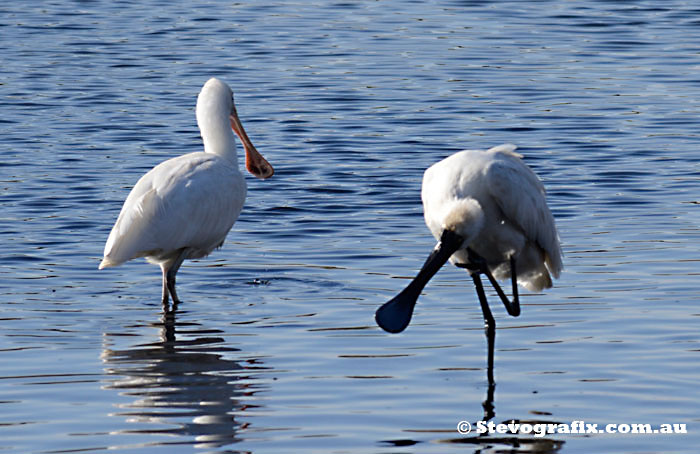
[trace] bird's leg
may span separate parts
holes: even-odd
[[[165,309],[168,304],[168,293],[172,298],[174,306],[181,302],[177,296],[175,285],[176,283],[176,275],[180,267],[186,258],[191,249],[187,248],[184,248],[179,251],[179,253],[175,259],[167,265],[162,264],[161,267],[163,271],[163,292],[162,303]]]
[[[486,275],[492,285],[503,303],[509,315],[514,316],[519,316],[520,314],[519,296],[517,286],[517,281],[515,260],[513,256],[510,257],[511,277],[513,298],[511,302],[508,298],[490,271],[485,260],[470,248],[468,248],[469,260],[473,267],[469,267],[469,269],[477,271]]]
[[[469,264],[459,264],[456,266],[465,268],[468,270],[474,282],[484,319],[485,327],[485,333],[487,341],[487,377],[489,388],[487,399],[483,404],[485,415],[485,421],[493,417],[493,393],[495,389],[494,370],[495,333],[496,327],[496,323],[489,306],[483,287],[480,274],[487,274],[493,285],[494,281],[489,271],[485,260],[470,248],[467,248]],[[500,290],[499,286],[496,291]]]
[[[170,267],[167,274],[167,283],[168,289],[173,300],[173,304],[176,305],[181,302],[177,296],[175,287],[176,279],[176,275],[180,267],[186,258],[190,251],[190,248],[184,248],[180,250],[178,255]]]
[[[177,296],[175,287],[176,281],[176,271],[173,272],[173,268],[170,268],[167,273],[166,282],[167,289],[171,296],[173,300],[173,304],[176,305],[181,302]]]
[[[511,272],[512,292],[513,296],[511,302],[507,297],[487,267],[486,267],[484,272],[495,289],[506,309],[509,315],[518,317],[520,314],[519,295],[517,285],[517,281],[515,259],[511,255],[510,260]]]
[[[520,313],[519,296],[517,284],[517,280],[516,263],[515,258],[511,255],[510,259],[511,271],[511,275],[512,291],[513,299],[511,303],[512,305],[511,309],[507,309],[510,315],[514,316],[518,316]]]
[[[162,302],[163,310],[166,311],[168,310],[169,302],[169,293],[167,279],[168,272],[168,268],[163,264],[161,264],[162,276]]]
[[[495,320],[490,310],[482,284],[479,272],[475,272],[471,274],[471,276],[474,282],[484,318],[485,326],[485,332],[487,340],[488,357],[487,358],[487,377],[489,385],[495,385],[493,370],[494,360],[495,334],[496,324]]]

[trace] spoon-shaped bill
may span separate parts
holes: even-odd
[[[436,246],[428,257],[422,268],[417,275],[404,290],[391,300],[380,307],[375,314],[375,319],[378,325],[387,332],[398,333],[404,330],[410,322],[416,302],[421,292],[427,283],[448,260],[452,254],[461,248],[464,241],[462,237],[451,231],[445,230]]]

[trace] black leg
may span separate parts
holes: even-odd
[[[509,300],[490,271],[485,260],[469,248],[468,250],[470,264],[463,266],[469,270],[475,285],[484,318],[488,352],[487,363],[487,373],[488,385],[487,398],[482,404],[484,411],[484,422],[492,419],[495,415],[494,396],[495,390],[494,367],[495,335],[496,324],[488,304],[481,279],[479,274],[485,274],[501,299],[508,313],[512,316],[518,316],[520,312],[519,297],[517,286],[517,276],[515,260],[512,256],[510,260],[513,301]]]
[[[167,288],[171,296],[172,296],[173,304],[177,305],[180,301],[177,296],[175,287],[176,281],[176,274],[177,270],[173,271],[175,268],[171,268],[167,274],[167,280],[166,282]]]
[[[520,313],[519,296],[517,284],[517,280],[516,263],[515,258],[512,256],[510,257],[511,273],[512,293],[513,297],[511,309],[507,308],[510,315],[514,316],[518,316]]]
[[[486,400],[482,404],[484,411],[483,421],[488,421],[495,416],[494,395],[495,390],[494,367],[495,333],[496,323],[488,304],[480,277],[478,272],[472,275],[481,306],[485,324],[485,332],[487,340],[487,372],[488,388]]]
[[[174,306],[181,302],[178,297],[176,291],[176,275],[180,267],[191,250],[187,248],[182,248],[173,262],[170,263],[167,269],[162,266],[163,272],[163,292],[162,303],[165,309],[168,304],[168,293],[172,298]]]
[[[496,322],[490,310],[479,274],[478,272],[471,275],[474,282],[481,307],[484,319],[488,353],[487,360],[487,376],[489,385],[495,384],[493,371],[494,359],[495,337]]]
[[[501,287],[491,273],[485,260],[471,249],[468,249],[469,259],[473,266],[474,267],[466,267],[473,272],[475,270],[479,273],[485,274],[494,288],[505,307],[509,315],[514,316],[519,316],[520,314],[519,296],[517,286],[517,277],[515,260],[512,256],[510,257],[511,277],[513,298],[511,302],[503,291]]]
[[[162,274],[162,304],[164,312],[168,310],[169,302],[168,278],[168,270],[161,264]]]

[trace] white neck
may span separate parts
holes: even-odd
[[[236,143],[234,134],[231,128],[229,118],[232,106],[231,90],[227,86],[218,80],[212,79],[205,85],[198,98],[196,109],[196,115],[204,145],[204,152],[216,154],[229,160],[237,165]]]
[[[198,111],[197,119],[204,145],[204,152],[216,154],[233,162],[237,163],[236,140],[228,120],[228,116],[222,118],[221,114],[217,114],[211,115],[207,113],[200,115]]]

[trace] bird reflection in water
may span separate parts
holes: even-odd
[[[250,383],[250,369],[260,367],[224,358],[225,354],[240,350],[224,346],[224,338],[196,335],[205,333],[191,324],[176,323],[177,305],[171,307],[164,306],[161,323],[153,324],[161,329],[161,341],[149,344],[140,344],[124,350],[109,349],[114,343],[109,333],[105,335],[107,345],[103,350],[102,358],[106,365],[106,374],[115,377],[104,388],[118,390],[122,395],[135,398],[133,402],[121,405],[115,415],[125,417],[128,422],[138,424],[133,429],[121,430],[120,434],[174,435],[188,438],[175,443],[193,444],[199,447],[215,448],[236,442],[238,431],[246,427],[235,420],[235,415],[252,407],[241,403],[241,399],[253,395],[259,387]],[[176,329],[187,335],[188,340],[177,340]]]

